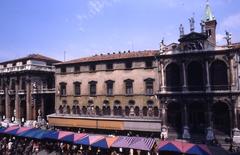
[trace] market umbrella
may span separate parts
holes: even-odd
[[[105,137],[101,139],[100,139],[92,144],[91,146],[96,147],[103,148],[107,149],[111,147],[111,146],[118,138],[119,137],[107,136],[109,137]]]
[[[4,127],[0,127],[0,133],[1,133],[7,128]]]
[[[73,132],[65,131],[54,131],[47,133],[45,136],[45,138],[56,140],[63,140],[65,136],[73,135],[74,133]]]
[[[33,129],[23,133],[19,134],[19,136],[26,137],[30,138],[41,139],[45,138],[45,134],[50,133],[48,132],[52,132],[50,131],[39,129],[35,128]]]
[[[182,153],[182,146],[181,142],[173,141],[161,141],[158,146],[158,151],[162,152],[160,151],[175,152]]]
[[[86,136],[88,134],[82,133],[75,133],[69,134],[71,133],[67,134],[69,133],[64,133],[68,135],[61,137],[63,138],[58,139],[66,142],[74,142]]]
[[[11,126],[13,127],[9,127],[5,129],[2,133],[7,134],[12,134],[16,133],[19,128],[18,126]]]
[[[103,139],[105,137],[101,135],[88,135],[86,136],[85,137],[80,139],[76,141],[75,140],[75,144],[88,145],[92,145],[92,144],[100,139]]]
[[[113,143],[111,147],[122,148],[129,148],[129,146],[137,139],[134,137],[122,136],[118,136],[120,137]]]
[[[129,145],[129,148],[140,150],[150,151],[152,148],[155,142],[155,140],[151,138],[137,137],[135,137],[136,141],[135,139],[133,143]]]

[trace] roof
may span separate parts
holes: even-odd
[[[114,60],[127,59],[138,58],[153,57],[160,51],[158,50],[144,50],[144,51],[126,52],[107,54],[105,54],[97,55],[89,57],[85,57],[68,61],[63,62],[55,64],[56,65],[73,64],[79,63],[96,62],[103,61]]]
[[[30,60],[35,60],[44,61],[52,63],[56,63],[61,62],[57,60],[49,57],[38,54],[30,54],[25,57],[20,58],[6,61],[2,62],[0,62],[0,64],[4,64],[16,62]]]
[[[207,1],[207,3],[205,9],[205,10],[204,14],[205,12],[204,16],[203,21],[206,22],[215,20],[215,18],[210,7],[209,2],[208,0]]]
[[[179,39],[179,42],[189,41],[202,40],[206,40],[207,38],[207,36],[205,34],[196,32],[191,32],[191,33],[184,35]]]

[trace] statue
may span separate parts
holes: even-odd
[[[230,45],[231,45],[232,34],[227,31],[225,31],[226,37],[223,37],[226,39],[228,47]]]
[[[192,18],[189,18],[190,26],[190,31],[193,32],[195,28],[194,25],[195,22],[194,17],[190,17]]]
[[[164,52],[165,45],[164,42],[164,37],[160,43],[160,52]]]
[[[181,23],[179,28],[180,36],[181,38],[184,34],[184,28],[182,24]]]
[[[205,33],[205,23],[202,19],[200,24],[201,26],[201,32],[204,33]]]

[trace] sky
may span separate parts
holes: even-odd
[[[165,45],[174,42],[178,42],[179,36],[179,25],[183,23],[185,33],[189,33],[190,29],[188,18],[195,17],[195,31],[200,31],[200,22],[203,17],[206,3],[206,0],[0,0],[0,61],[4,61],[21,57],[34,53],[38,53],[63,61],[65,52],[65,60],[69,60],[102,53],[102,54],[128,50],[133,51],[144,50],[159,49],[159,42],[164,38]],[[232,33],[232,42],[240,42],[240,0],[209,0],[210,5],[217,22],[217,45],[225,44],[224,36],[226,30]]]

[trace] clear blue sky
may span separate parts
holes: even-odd
[[[197,30],[201,29],[199,24],[204,12],[206,0],[87,0],[0,0],[0,61],[12,59],[32,53],[38,53],[62,60],[65,50],[67,60],[96,54],[127,50],[135,50],[158,49],[160,40],[164,37],[165,43],[177,42],[179,34],[178,28],[181,23],[184,24],[185,32],[189,32],[189,25],[188,18],[194,14],[196,23],[195,24]],[[218,23],[217,34],[218,45],[224,43],[223,37],[225,30],[229,30],[233,36],[233,42],[240,42],[240,0],[210,0],[210,4]]]

